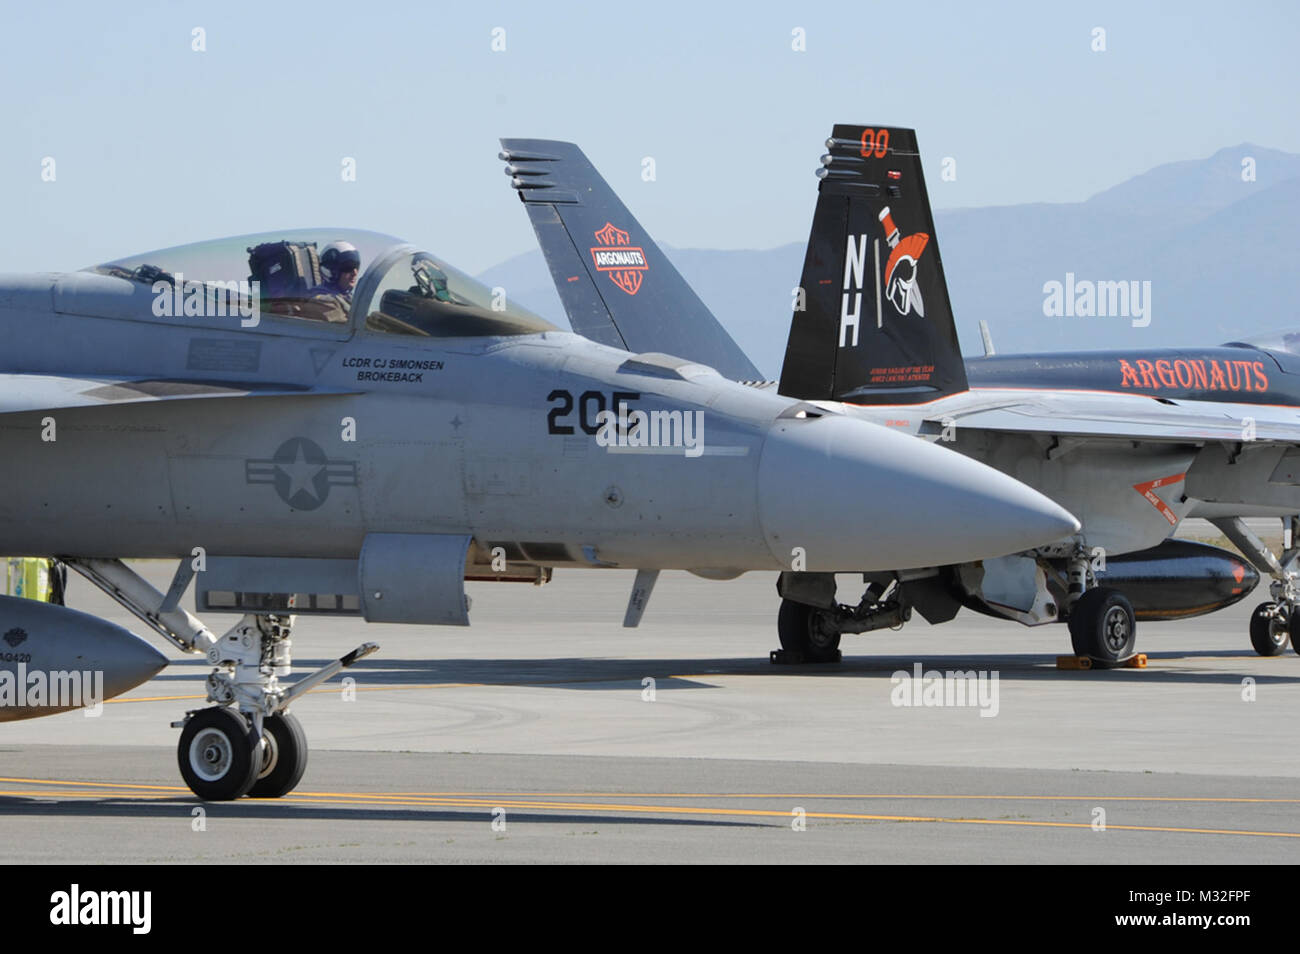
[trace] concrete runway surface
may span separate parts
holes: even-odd
[[[559,862],[1212,863],[1293,862],[1300,857],[1300,656],[1257,657],[1249,647],[1246,618],[1265,590],[1226,612],[1179,623],[1139,624],[1138,648],[1150,656],[1148,669],[1061,671],[1054,662],[1070,648],[1064,625],[1030,629],[964,612],[951,623],[932,628],[917,618],[901,631],[845,637],[841,666],[773,666],[766,653],[776,647],[774,574],[753,574],[726,583],[664,573],[639,630],[620,628],[630,571],[560,571],[551,585],[471,584],[473,625],[469,629],[389,626],[298,617],[295,670],[304,672],[370,639],[383,648],[350,670],[354,693],[335,679],[294,705],[312,745],[308,770],[297,792],[281,800],[203,805],[184,786],[176,769],[174,719],[201,705],[207,664],[176,652],[77,577],[68,603],[146,635],[176,661],[155,679],[105,706],[99,719],[78,712],[0,726],[0,856],[7,863],[217,862]],[[982,705],[899,705],[930,698],[894,675],[920,663],[923,671],[976,671],[986,677]],[[172,567],[149,562],[141,570],[164,590]],[[205,621],[220,634],[235,618],[210,615]]]

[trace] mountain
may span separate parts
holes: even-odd
[[[936,231],[961,339],[968,354],[979,352],[978,320],[988,320],[998,352],[1141,348],[1215,344],[1267,330],[1300,326],[1294,299],[1300,276],[1300,156],[1245,143],[1205,158],[1164,164],[1077,203],[1029,204],[936,212]],[[662,249],[763,372],[775,378],[779,373],[806,241],[802,239],[769,250]],[[1127,317],[1048,317],[1044,308],[1046,282],[1066,282],[1067,272],[1082,280],[1150,282],[1150,324],[1139,328]],[[563,311],[539,251],[506,260],[477,277],[486,284],[508,288],[512,298],[566,328]],[[1254,181],[1242,179],[1243,158],[1254,159]]]

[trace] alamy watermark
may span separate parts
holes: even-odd
[[[79,884],[73,883],[68,891],[56,891],[51,896],[50,924],[61,926],[92,926],[115,925],[131,926],[133,934],[149,934],[151,929],[152,892],[147,890],[98,891],[82,890]]]
[[[1132,327],[1147,327],[1152,321],[1152,281],[1096,281],[1076,278],[1074,272],[1067,272],[1064,282],[1050,280],[1044,283],[1042,290],[1044,295],[1043,314],[1048,317],[1114,317],[1131,318]]]
[[[83,708],[87,717],[97,717],[103,713],[103,670],[60,670],[28,669],[26,661],[18,660],[15,672],[7,669],[0,670],[0,708],[48,708],[55,710]]]
[[[597,432],[595,436],[597,444],[612,451],[656,453],[668,449],[679,449],[687,458],[698,458],[704,453],[704,412],[676,410],[629,410],[627,402],[619,402],[618,412],[603,410],[596,415]]]
[[[900,669],[891,675],[891,704],[896,707],[979,707],[981,717],[995,717],[999,711],[999,673],[995,671],[924,671],[920,662],[914,664],[912,673]]]
[[[256,327],[260,322],[260,282],[244,280],[234,281],[186,281],[182,273],[178,271],[172,280],[159,279],[151,285],[155,297],[151,308],[156,317],[241,317],[240,327]]]

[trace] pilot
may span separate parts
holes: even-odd
[[[320,255],[320,265],[324,282],[310,291],[311,298],[322,305],[321,319],[335,323],[347,323],[352,300],[352,294],[360,270],[360,255],[355,246],[345,241],[335,241],[326,246]]]

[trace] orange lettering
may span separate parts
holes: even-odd
[[[1156,370],[1162,385],[1166,387],[1172,387],[1176,384],[1176,379],[1170,363],[1167,359],[1160,359],[1155,362]]]
[[[1136,371],[1126,360],[1121,358],[1119,361],[1122,376],[1121,387],[1140,387],[1141,385]]]
[[[1185,360],[1179,359],[1174,362],[1173,366],[1177,379],[1178,383],[1182,388],[1186,389],[1190,388],[1193,382],[1193,374],[1189,362]]]
[[[1233,361],[1234,364],[1241,366],[1242,370],[1242,381],[1246,391],[1253,391],[1250,374],[1251,368],[1251,362],[1245,361]]]
[[[1149,360],[1138,359],[1136,363],[1142,375],[1143,382],[1143,386],[1152,389],[1159,389],[1160,386],[1155,377],[1153,366]]]
[[[1204,360],[1189,361],[1193,374],[1194,383],[1198,389],[1203,390],[1208,389],[1208,379]]]
[[[1261,361],[1256,361],[1252,363],[1255,374],[1256,382],[1259,390],[1264,391],[1268,390],[1269,385],[1267,377],[1264,372],[1264,363]]]
[[[1222,390],[1226,389],[1226,385],[1222,371],[1217,360],[1211,360],[1210,390]]]

